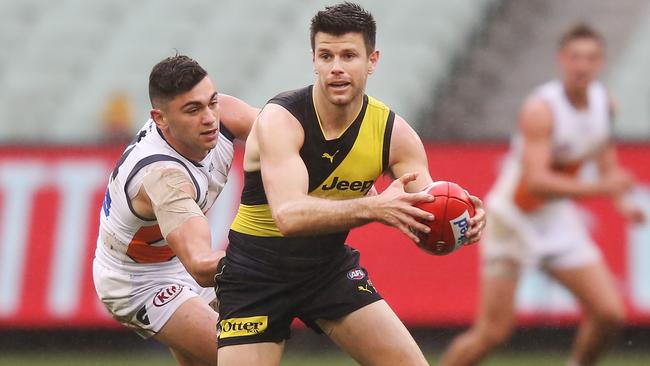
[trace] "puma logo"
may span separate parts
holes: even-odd
[[[359,291],[364,291],[369,293],[373,293],[369,288],[368,290],[368,285],[367,283],[365,287],[361,286],[359,286],[357,287]]]
[[[339,151],[340,150],[336,150],[336,152],[332,155],[331,155],[328,153],[323,153],[321,157],[329,159],[330,163],[333,163],[333,160],[335,156]]]

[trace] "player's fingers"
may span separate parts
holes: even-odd
[[[481,238],[482,233],[483,229],[482,227],[474,227],[467,231],[466,236],[469,245],[479,241]]]
[[[397,180],[401,185],[405,185],[411,182],[412,181],[416,180],[419,174],[418,172],[413,172],[415,173],[407,173],[403,175]]]
[[[399,222],[400,224],[412,229],[418,232],[429,233],[430,231],[430,227],[416,219],[414,215],[417,214],[417,211],[422,211],[418,209],[413,207],[408,207],[406,212],[399,213],[395,217]],[[428,215],[432,215],[425,212],[427,216]]]
[[[420,241],[419,237],[416,234],[416,232],[417,228],[412,228],[407,225],[401,224],[396,225],[396,227],[412,240],[415,243],[419,243]]]
[[[436,199],[433,195],[423,192],[419,192],[417,193],[413,193],[409,194],[404,198],[411,204],[416,204],[422,202],[432,202]]]
[[[473,236],[468,236],[468,240],[465,245],[471,245],[476,243],[480,241],[481,233],[480,231],[477,235]]]
[[[411,220],[413,221],[409,224],[406,225],[410,227],[415,231],[418,232],[426,233],[429,233],[431,229],[428,226],[414,220]]]
[[[421,220],[432,221],[435,219],[435,216],[431,213],[413,206],[407,206],[403,208],[403,212],[410,217],[413,218]]]
[[[470,218],[470,226],[473,227],[478,227],[478,226],[482,227],[485,225],[486,219],[486,213],[484,209],[480,208],[475,211],[475,212],[474,216]]]
[[[485,222],[484,221],[480,221],[473,224],[470,223],[470,228],[466,234],[468,238],[474,237],[476,236],[480,237],[480,234],[485,226]]]
[[[470,200],[476,210],[484,208],[482,200],[475,196],[471,195],[469,195]]]
[[[471,228],[471,229],[467,231],[466,236],[468,239],[469,240],[476,237],[480,235],[481,229],[475,228]]]
[[[482,232],[485,226],[485,214],[483,210],[479,210],[481,211],[474,217],[470,219],[470,228],[466,234],[469,240],[475,242],[479,240]]]
[[[470,231],[474,231],[481,230],[485,227],[485,220],[480,220],[472,221],[470,218]]]

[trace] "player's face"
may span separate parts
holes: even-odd
[[[559,50],[558,57],[558,61],[564,81],[569,87],[580,89],[586,89],[591,81],[595,79],[603,67],[604,59],[602,46],[600,42],[594,39],[589,38],[573,39],[567,43]]]
[[[354,32],[344,34],[340,36],[319,32],[315,36],[314,42],[313,63],[317,78],[316,84],[331,103],[338,105],[346,105],[364,94],[368,75],[374,71],[379,55],[379,51],[375,50],[369,56],[366,49],[362,34]]]
[[[185,156],[194,160],[202,160],[210,150],[216,146],[219,133],[219,107],[215,88],[210,78],[207,76],[189,91],[175,97],[159,110],[153,110],[152,117],[156,111],[160,114],[156,120],[158,126],[163,131],[168,142],[178,151]]]

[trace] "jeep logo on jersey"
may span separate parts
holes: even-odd
[[[469,214],[466,209],[462,214],[454,219],[450,220],[450,224],[452,228],[456,245],[455,246],[456,250],[458,248],[467,242],[466,232],[469,230],[469,222],[470,218]]]
[[[353,269],[355,270],[351,270],[347,273],[347,277],[351,280],[359,280],[364,278],[365,277],[365,273],[360,269]]]
[[[182,291],[183,287],[179,285],[172,285],[168,287],[160,290],[154,295],[153,304],[157,307],[163,306],[168,303],[176,297]]]
[[[220,321],[219,324],[220,331],[218,337],[220,339],[234,337],[249,336],[258,334],[264,332],[268,326],[268,316],[253,316],[255,317],[235,318],[225,319]]]
[[[348,190],[355,191],[359,191],[363,193],[367,192],[373,185],[374,181],[370,180],[364,181],[349,181],[341,179],[335,175],[331,183],[322,185],[322,190],[327,191],[334,189],[342,191]]]

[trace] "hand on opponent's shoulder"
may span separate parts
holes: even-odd
[[[220,106],[220,120],[235,137],[240,140],[246,140],[250,132],[256,118],[260,111],[260,109],[251,106],[236,97],[220,93],[218,98]]]

